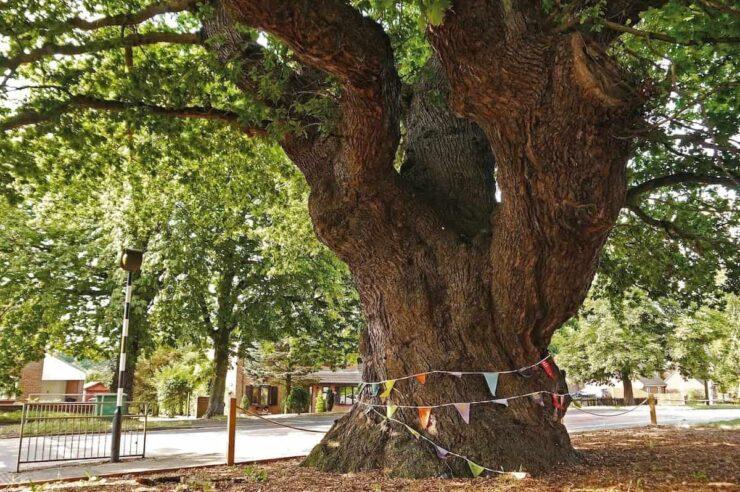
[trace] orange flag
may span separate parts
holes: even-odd
[[[416,375],[415,378],[419,383],[419,384],[424,385],[426,380],[426,374],[418,374],[420,375]]]
[[[422,429],[426,429],[429,423],[429,421],[431,413],[431,407],[419,407],[418,410],[419,418],[421,423]]]

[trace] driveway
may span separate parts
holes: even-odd
[[[198,429],[179,429],[152,431],[147,434],[146,450],[147,458],[143,460],[133,460],[115,464],[109,463],[69,463],[50,467],[46,462],[41,470],[26,464],[20,474],[14,473],[19,439],[0,439],[0,483],[61,478],[66,477],[96,475],[223,463],[226,444],[225,424],[222,428],[213,427]],[[322,437],[324,433],[310,433],[273,425],[255,418],[243,418],[238,421],[236,444],[236,462],[306,455]],[[649,408],[642,406],[629,413],[617,415],[625,411],[607,407],[588,407],[584,409],[588,414],[572,407],[565,419],[565,424],[570,432],[582,432],[602,429],[645,426],[649,424]],[[667,407],[658,406],[657,411],[659,424],[667,425],[696,424],[740,418],[740,409],[695,409],[687,407]],[[323,414],[294,417],[274,417],[279,421],[287,424],[320,431],[327,431],[339,414]]]

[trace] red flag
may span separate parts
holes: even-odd
[[[564,408],[563,403],[563,399],[564,399],[563,395],[552,394],[552,402],[554,407],[559,410],[563,410]]]
[[[550,379],[555,380],[556,378],[553,367],[552,366],[549,361],[549,360],[546,359],[542,361],[541,360],[540,364]]]
[[[416,375],[415,378],[421,385],[424,385],[426,380],[426,374],[418,374],[420,375]]]

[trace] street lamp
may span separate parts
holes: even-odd
[[[132,277],[134,272],[139,271],[143,258],[143,252],[138,250],[130,249],[124,249],[120,258],[120,267],[127,272],[127,277],[125,293],[124,315],[121,335],[117,392],[116,409],[113,417],[112,428],[111,457],[111,462],[120,462],[120,451],[121,431],[125,377],[126,363],[126,340],[128,336],[130,313],[130,306],[132,291]]]

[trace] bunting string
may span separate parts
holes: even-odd
[[[432,374],[447,374],[459,377],[466,375],[479,375],[508,374],[517,373],[540,366],[553,356],[549,353],[547,356],[535,363],[518,369],[499,371],[460,371],[438,370],[433,370],[395,378],[391,378],[383,380],[367,382],[361,383],[364,385],[376,385],[403,380],[415,378],[421,385],[425,384],[426,376]],[[547,365],[549,375],[552,369]]]
[[[359,400],[355,403],[370,407],[380,407],[382,408],[392,406],[395,408],[412,408],[416,409],[421,408],[437,408],[451,406],[483,404],[493,403],[508,406],[508,401],[511,400],[530,397],[535,395],[548,394],[559,397],[570,396],[574,395],[570,393],[558,393],[542,390],[525,394],[487,400],[482,400],[467,402],[454,402],[431,405],[413,405],[375,404]]]
[[[480,465],[463,455],[451,451],[444,448],[406,424],[394,418],[382,414],[374,409],[371,410],[383,419],[399,424],[405,428],[417,439],[421,439],[431,444],[434,448],[437,455],[440,459],[445,459],[449,456],[453,456],[466,461],[470,470],[474,477],[478,477],[485,471],[498,474],[509,475],[520,480],[525,478],[529,475],[523,471],[515,472],[509,472],[502,470],[497,470]]]

